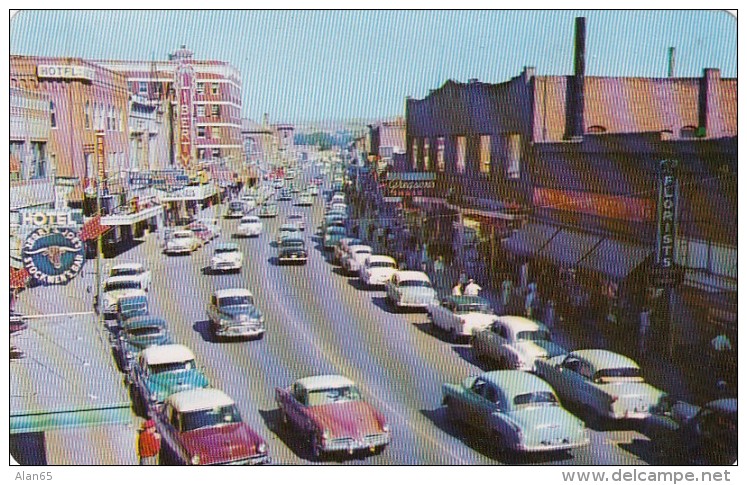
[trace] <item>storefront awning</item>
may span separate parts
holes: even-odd
[[[530,223],[513,233],[510,237],[503,241],[503,245],[504,249],[518,256],[534,256],[560,229],[557,227],[539,223]]]
[[[652,247],[647,247],[612,239],[605,239],[590,253],[576,264],[577,268],[591,270],[605,275],[615,280],[620,281],[624,279],[653,253]]]
[[[163,207],[160,205],[156,205],[152,207],[144,209],[136,213],[119,215],[110,215],[101,217],[101,225],[106,226],[114,226],[131,225],[140,222],[158,215],[163,212]]]
[[[538,254],[541,257],[550,260],[557,265],[567,267],[573,267],[597,245],[602,239],[601,237],[589,234],[566,229],[562,229],[546,244]]]

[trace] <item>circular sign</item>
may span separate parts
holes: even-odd
[[[85,260],[84,245],[77,232],[69,228],[62,228],[53,227],[36,229],[26,239],[22,248],[22,257],[24,266],[32,277],[43,284],[66,284],[80,272]]]

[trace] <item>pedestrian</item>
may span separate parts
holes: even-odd
[[[462,284],[458,282],[452,289],[452,293],[451,291],[452,296],[462,296],[463,293],[462,288]]]
[[[502,293],[502,298],[501,300],[503,307],[504,312],[506,312],[511,302],[511,298],[513,291],[513,283],[509,276],[505,274],[505,277],[501,285]]]
[[[483,288],[477,284],[474,280],[475,279],[469,278],[468,283],[464,289],[464,295],[467,296],[478,296],[479,292],[479,291]]]
[[[538,297],[536,290],[536,284],[531,282],[528,286],[529,291],[528,292],[525,299],[525,314],[527,318],[531,318],[534,312],[534,307],[536,306]]]
[[[433,265],[434,277],[437,288],[441,288],[443,283],[444,263],[443,256],[439,255],[437,259],[435,260]]]
[[[555,303],[552,299],[548,299],[546,304],[544,317],[545,325],[550,329],[552,329],[554,325],[555,315]]]
[[[138,434],[138,452],[140,460],[140,465],[158,465],[161,445],[161,435],[157,432],[154,420],[150,419],[144,422]]]

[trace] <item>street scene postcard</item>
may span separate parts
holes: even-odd
[[[23,10],[11,14],[9,26],[9,372],[9,463],[76,466],[139,465],[374,465],[511,465],[550,481],[732,481],[738,456],[737,207],[737,16],[721,10]],[[56,474],[35,467],[27,480],[50,480]],[[601,466],[593,477],[576,466]]]

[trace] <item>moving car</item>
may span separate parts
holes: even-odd
[[[195,236],[193,232],[189,230],[177,230],[171,234],[171,238],[167,239],[164,251],[167,254],[178,254],[191,253],[200,248],[202,244],[201,240]]]
[[[323,234],[331,227],[337,226],[344,228],[345,226],[345,216],[336,212],[335,214],[329,214],[324,217],[321,228]]]
[[[291,263],[306,264],[308,258],[308,254],[306,248],[305,243],[303,239],[295,236],[288,236],[281,241],[278,246],[278,264]]]
[[[335,246],[339,240],[346,236],[346,229],[341,226],[334,225],[327,228],[324,233],[323,242],[323,247],[325,251],[331,251]]]
[[[361,282],[367,287],[372,287],[384,285],[392,276],[397,270],[397,266],[396,261],[392,257],[384,255],[371,255],[366,260],[360,270],[359,275]]]
[[[158,431],[162,437],[162,445],[172,460],[185,465],[243,465],[264,464],[270,462],[265,441],[243,421],[234,401],[227,394],[217,389],[194,389],[175,393],[168,397],[161,409],[153,415]]]
[[[246,193],[241,195],[241,199],[244,204],[245,211],[248,211],[257,208],[257,196],[250,194]]]
[[[278,201],[281,201],[292,200],[292,193],[291,188],[287,187],[282,189],[277,198]]]
[[[498,367],[502,369],[517,369],[529,371],[534,371],[536,361],[567,354],[567,350],[552,341],[550,330],[540,322],[519,316],[500,316],[490,327],[477,332],[473,336],[472,345],[473,353],[478,360],[487,359],[498,363]]]
[[[201,221],[194,221],[187,226],[187,229],[193,232],[194,235],[200,240],[203,245],[209,242],[213,239],[219,235],[214,231],[214,227],[208,225]]]
[[[456,342],[472,336],[474,332],[482,330],[490,326],[498,318],[486,299],[476,296],[448,296],[442,300],[440,304],[436,301],[428,305],[427,310],[432,325],[448,334],[451,341]]]
[[[241,235],[247,237],[258,237],[262,233],[263,225],[261,221],[258,216],[251,215],[253,216],[246,216],[242,218],[237,229],[237,235]]]
[[[537,360],[535,364],[535,372],[552,386],[566,405],[573,404],[583,412],[588,420],[595,421],[599,418],[616,420],[625,419],[644,419],[654,411],[665,396],[664,392],[645,382],[638,364],[630,358],[607,350],[597,349],[575,350],[567,355],[561,355],[545,360]]]
[[[240,250],[238,245],[234,243],[222,243],[215,246],[211,259],[210,268],[213,272],[234,270],[237,271],[241,269],[243,262],[243,254]]]
[[[195,221],[205,225],[209,229],[212,234],[212,238],[217,238],[221,236],[222,230],[220,225],[220,221],[218,218],[210,217],[201,217]]]
[[[258,217],[276,217],[278,214],[278,207],[276,203],[272,202],[266,202],[260,206],[258,213]]]
[[[319,192],[318,185],[314,183],[314,184],[309,185],[307,190],[309,194],[310,195],[314,197],[319,195]]]
[[[282,422],[293,427],[309,440],[312,453],[317,459],[330,452],[346,452],[350,455],[357,450],[381,451],[390,441],[390,431],[384,416],[371,405],[364,401],[354,382],[345,377],[337,375],[320,375],[299,379],[287,388],[276,388],[275,398],[280,410]]]
[[[310,193],[303,193],[299,195],[298,195],[294,204],[298,206],[312,206],[313,204],[313,199]]]
[[[460,421],[488,435],[497,451],[540,452],[571,449],[589,444],[590,440],[583,422],[562,407],[552,387],[537,376],[518,370],[490,371],[479,376],[468,377],[460,384],[444,384],[442,388],[443,402],[451,419]]]
[[[287,222],[296,225],[300,231],[305,231],[306,226],[305,219],[303,215],[298,213],[292,213],[287,216]]]
[[[167,344],[148,347],[142,350],[132,364],[130,375],[130,380],[133,390],[133,397],[140,405],[147,415],[151,416],[153,411],[159,407],[167,397],[173,393],[191,389],[208,387],[208,381],[202,372],[198,370],[195,361],[195,357],[191,350],[185,346],[177,344]]]
[[[123,276],[127,276],[141,281],[141,286],[144,291],[148,291],[151,279],[151,272],[145,268],[143,264],[139,263],[122,263],[111,266],[108,277]]]
[[[273,188],[278,189],[282,189],[284,185],[284,182],[282,178],[276,178],[273,182],[272,184]]]
[[[211,297],[207,313],[207,317],[210,323],[210,329],[215,338],[262,338],[265,332],[264,317],[262,313],[255,305],[254,297],[249,290],[240,288],[216,290]]]
[[[124,297],[139,296],[145,297],[146,295],[142,288],[142,283],[140,278],[128,276],[116,276],[108,278],[104,285],[103,291],[102,312],[107,316],[113,317],[117,310],[117,306],[119,299]]]
[[[345,271],[349,274],[357,274],[359,271],[363,263],[373,252],[372,246],[364,245],[354,245],[349,247],[348,253],[344,255],[341,261],[341,265],[344,271]]]
[[[296,237],[300,236],[300,230],[296,224],[292,223],[285,223],[280,226],[277,234],[276,241],[279,246],[283,239],[290,237]]]
[[[224,215],[225,218],[239,218],[243,216],[245,211],[245,206],[244,202],[240,201],[231,201],[228,205],[227,209]]]
[[[428,276],[423,271],[398,271],[393,274],[390,280],[386,282],[385,286],[387,303],[394,309],[400,310],[404,308],[417,309],[427,309],[427,307],[437,301],[437,296]]]
[[[171,335],[168,330],[166,321],[159,317],[151,315],[141,315],[128,318],[122,324],[118,333],[116,342],[115,351],[116,358],[122,370],[127,373],[131,371],[131,365],[137,354],[144,349],[154,345],[165,345],[173,343]]]

